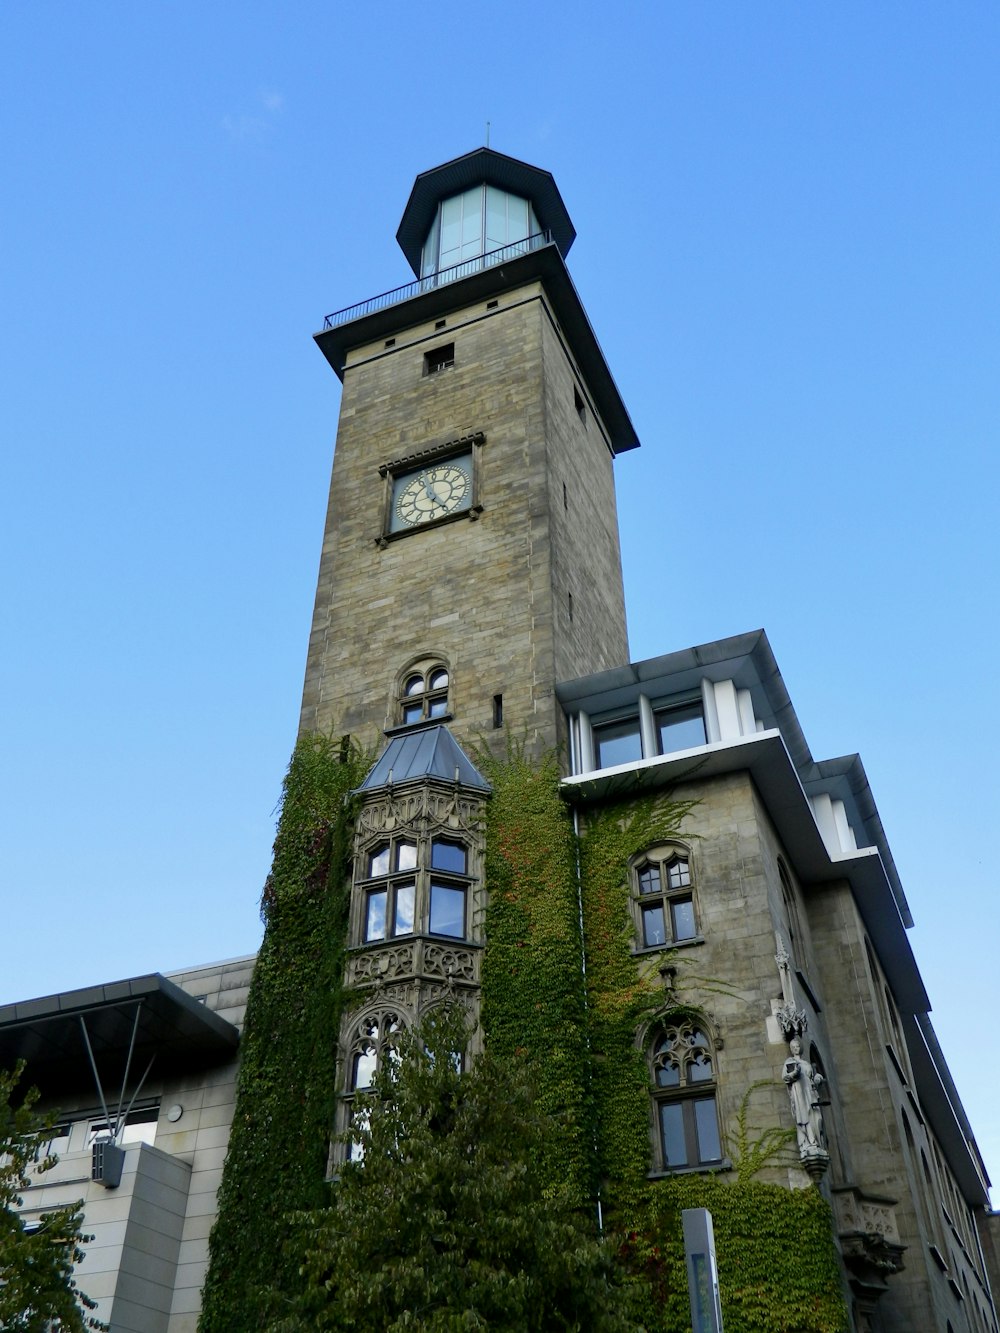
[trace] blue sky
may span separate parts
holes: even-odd
[[[326,313],[409,279],[393,235],[415,173],[483,143],[552,170],[580,233],[569,264],[644,445],[616,465],[633,658],[765,626],[815,757],[861,751],[918,926],[910,935],[930,990],[937,1027],[994,1178],[1000,1178],[1000,1121],[991,1069],[999,913],[989,829],[996,826],[998,375],[1000,8],[991,2],[689,3],[463,6],[181,3],[5,5],[2,23],[0,321],[5,475],[0,543],[4,569],[3,953],[0,1001],[251,952],[282,775],[294,738],[339,395],[339,383],[309,339]]]

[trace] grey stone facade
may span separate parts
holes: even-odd
[[[452,680],[450,703],[456,738],[466,743],[492,727],[494,697],[502,695],[504,723],[542,749],[560,739],[561,716],[552,694],[556,679],[610,666],[628,657],[610,446],[594,407],[576,410],[573,390],[591,400],[542,285],[536,281],[475,306],[458,303],[443,319],[406,327],[404,310],[390,350],[381,342],[354,348],[348,356],[303,700],[301,729],[347,731],[370,743],[395,722],[395,688],[401,672],[415,660],[430,656],[447,664]],[[478,433],[485,442],[475,451],[481,511],[380,544],[386,484],[379,467]],[[455,366],[435,375],[424,374],[424,352],[445,342],[455,344]]]

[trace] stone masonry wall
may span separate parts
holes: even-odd
[[[595,543],[587,514],[572,528],[563,506],[562,478],[579,506],[586,476],[602,493],[588,505],[613,505],[611,459],[596,419],[587,430],[573,410],[572,379],[555,349],[543,291],[537,283],[504,295],[492,311],[482,305],[455,311],[442,330],[430,325],[399,329],[392,348],[365,346],[348,357],[301,716],[301,728],[350,732],[369,745],[393,719],[393,684],[408,661],[434,654],[449,664],[452,680],[449,703],[455,736],[466,744],[491,728],[493,696],[503,695],[504,722],[535,751],[556,743],[562,719],[552,693],[557,673],[554,620],[566,603],[560,585],[558,614],[553,599],[553,570],[575,565],[586,616],[559,658],[563,676],[600,670],[627,660],[620,564],[610,563],[606,536]],[[379,547],[386,484],[377,471],[382,465],[480,430],[486,437],[478,456],[482,515],[427,527]],[[455,345],[455,367],[425,376],[424,352],[449,342]],[[569,414],[549,412],[546,375],[559,374],[568,393]],[[611,587],[596,600],[587,589]],[[602,604],[603,627],[593,609]]]

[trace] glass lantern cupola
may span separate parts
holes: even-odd
[[[420,277],[426,277],[539,235],[542,231],[529,200],[484,183],[441,201],[423,246]]]
[[[484,147],[417,177],[396,237],[418,279],[441,273],[445,280],[502,261],[554,241],[564,258],[576,234],[551,174]],[[461,270],[445,276],[443,270]]]

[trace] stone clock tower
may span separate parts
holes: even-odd
[[[330,316],[316,341],[344,385],[304,692],[300,729],[353,733],[363,744],[381,745],[381,734],[442,719],[462,743],[506,726],[536,751],[562,739],[554,683],[629,661],[612,466],[614,455],[639,443],[564,262],[576,233],[551,174],[482,148],[417,177],[396,237],[416,276],[411,284]]]

